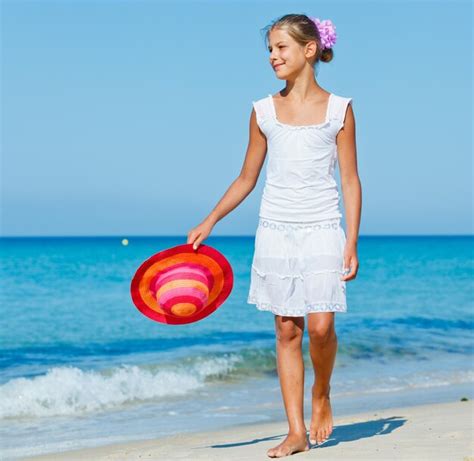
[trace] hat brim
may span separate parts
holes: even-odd
[[[156,253],[141,264],[131,281],[131,295],[133,302],[140,312],[154,321],[167,324],[186,324],[198,321],[208,316],[221,306],[232,290],[233,286],[233,272],[230,264],[223,254],[208,245],[200,244],[195,251],[192,244],[183,244]],[[213,283],[209,288],[209,296],[205,305],[188,315],[176,315],[162,308],[150,289],[150,285],[160,272],[182,263],[188,263],[197,264],[208,272]],[[181,300],[184,302],[189,301],[183,296]]]

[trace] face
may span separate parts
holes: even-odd
[[[298,75],[306,65],[310,65],[310,58],[316,53],[316,41],[310,42],[304,46],[299,45],[285,30],[275,29],[269,33],[269,42],[268,49],[270,53],[269,59],[277,77],[280,79],[287,79]]]

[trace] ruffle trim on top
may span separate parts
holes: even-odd
[[[273,121],[275,125],[285,128],[293,130],[316,129],[322,129],[330,125],[332,121],[330,120],[323,122],[319,124],[307,125],[290,125],[279,121],[278,119],[274,118]]]
[[[274,103],[273,97],[270,93],[264,98],[251,102],[255,110],[257,123],[264,134],[268,136],[272,125],[289,130],[321,130],[332,125],[336,126],[335,132],[337,133],[344,125],[345,112],[348,104],[352,102],[352,98],[346,98],[330,93],[325,119],[323,122],[317,124],[301,125],[293,125],[284,123],[278,120]]]
[[[270,93],[267,98],[268,102],[268,110],[272,118],[273,123],[278,126],[292,130],[323,129],[324,127],[329,126],[334,118],[331,111],[332,101],[334,94],[330,93],[327,105],[327,108],[325,118],[323,122],[317,124],[301,125],[294,125],[283,123],[278,120],[274,103],[273,97]]]

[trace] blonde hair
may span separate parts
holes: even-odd
[[[323,49],[320,35],[316,25],[306,14],[287,14],[275,20],[268,26],[262,30],[266,30],[265,37],[265,43],[268,49],[269,34],[272,30],[277,29],[283,30],[289,34],[294,40],[302,46],[306,45],[309,41],[316,41],[317,45],[317,49],[313,64],[312,62],[313,68],[319,61],[326,62],[330,62],[333,58],[334,54],[332,48],[327,48]]]

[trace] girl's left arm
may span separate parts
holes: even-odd
[[[357,253],[357,246],[360,224],[361,215],[362,195],[361,184],[358,173],[357,161],[355,119],[352,107],[352,104],[348,104],[345,116],[344,124],[337,135],[336,139],[341,182],[346,218],[346,244],[344,252],[344,268],[350,268],[350,272],[341,278],[344,280],[349,280],[355,278],[359,265]]]

